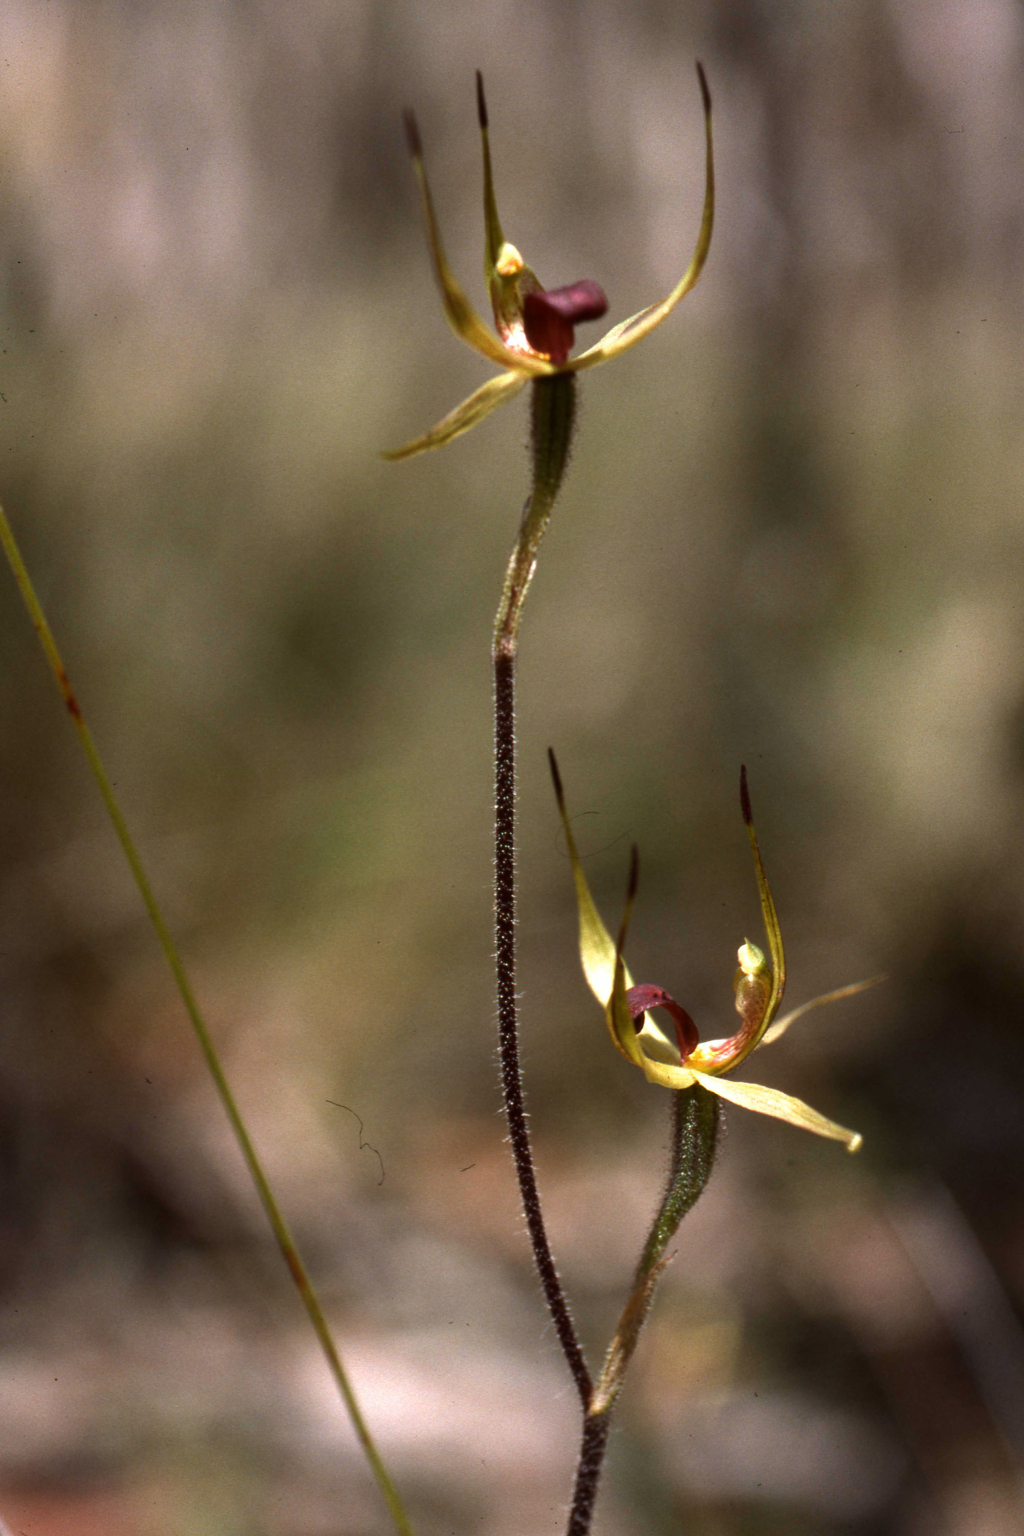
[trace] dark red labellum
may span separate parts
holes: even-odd
[[[695,1024],[686,1011],[661,987],[642,983],[627,990],[626,997],[632,1019],[636,1022],[648,1009],[661,1008],[670,1014],[675,1025],[681,1059],[684,1063],[699,1043],[699,1033]]]
[[[545,354],[558,366],[565,362],[574,344],[574,326],[579,323],[599,318],[607,312],[608,304],[605,294],[596,282],[584,279],[556,290],[531,292],[525,296],[523,316],[526,338],[534,351]]]

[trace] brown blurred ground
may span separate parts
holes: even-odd
[[[1024,1063],[1022,325],[1024,22],[1011,0],[647,3],[62,4],[10,0],[0,16],[0,490],[282,1196],[328,1300],[358,1387],[423,1534],[558,1532],[575,1448],[574,1406],[536,1294],[498,1117],[490,980],[488,628],[526,477],[521,404],[431,458],[385,467],[375,451],[424,430],[486,376],[443,325],[427,265],[398,112],[417,107],[451,259],[480,303],[480,191],[471,70],[485,70],[504,225],[546,281],[600,280],[618,320],[668,289],[690,256],[703,177],[693,57],[704,59],[715,95],[720,207],[702,286],[648,344],[586,379],[577,453],[526,616],[521,675],[522,979],[529,1098],[556,1249],[591,1348],[605,1338],[661,1175],[667,1105],[613,1054],[576,968],[571,886],[543,761],[556,745],[598,898],[617,914],[631,839],[643,856],[632,968],[680,995],[707,1035],[727,1027],[735,945],[759,923],[735,786],[744,759],[789,948],[791,1000],[885,969],[889,986],[806,1021],[755,1072],[866,1133],[860,1158],[736,1110],[710,1192],[688,1223],[624,1403],[596,1530],[603,1536],[1006,1536],[1023,1528]],[[0,1514],[24,1536],[362,1536],[387,1526],[275,1255],[12,585],[0,583],[0,1303]]]

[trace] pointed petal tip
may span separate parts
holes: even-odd
[[[559,806],[564,808],[564,794],[562,782],[554,750],[550,746],[547,750],[549,765],[556,796]]]
[[[621,981],[623,989],[622,995],[625,1002],[625,986],[630,984],[623,962],[623,954],[638,886],[638,850],[635,843],[631,848],[631,855],[629,875],[622,919],[620,925],[615,952],[615,962],[614,983],[617,988]]]
[[[479,127],[485,131],[489,128],[489,120],[484,90],[482,72],[478,69],[476,73],[476,90]]]
[[[378,450],[379,457],[386,462],[394,463],[413,456],[429,445],[424,443],[420,439],[391,450]]]
[[[407,146],[410,156],[414,159],[422,158],[422,145],[415,115],[411,109],[405,109],[403,113],[403,122]]]
[[[744,822],[747,827],[751,827],[753,819],[748,786],[746,765],[741,764],[740,791],[741,809]]]
[[[474,426],[485,418],[506,400],[511,399],[521,391],[526,380],[516,372],[510,371],[488,381],[447,415],[427,433],[393,450],[385,450],[384,457],[390,460],[403,459],[425,451],[443,446]]]
[[[698,60],[696,62],[696,69],[699,81],[705,115],[710,115],[712,104],[711,94],[709,89],[705,72],[702,62]]]

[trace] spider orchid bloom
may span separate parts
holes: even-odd
[[[488,117],[481,74],[477,72],[477,103],[483,150],[485,239],[485,276],[494,314],[496,333],[491,331],[476,312],[449,267],[441,241],[425,169],[419,132],[412,112],[405,113],[406,138],[419,186],[430,254],[446,317],[454,332],[482,356],[507,370],[483,385],[426,434],[382,456],[395,461],[446,444],[518,394],[528,381],[559,373],[577,372],[611,360],[645,337],[662,322],[699,279],[710,246],[714,208],[714,186],[710,95],[702,65],[696,64],[704,108],[706,144],[706,186],[702,220],[691,264],[668,296],[613,327],[599,342],[575,358],[570,358],[576,324],[603,316],[609,305],[599,284],[586,278],[559,289],[545,290],[516,247],[505,240],[495,202],[489,144]]]
[[[728,1101],[844,1143],[849,1152],[858,1151],[863,1137],[831,1121],[799,1100],[765,1085],[725,1080],[728,1074],[754,1051],[779,1039],[796,1019],[815,1007],[855,994],[883,979],[878,977],[848,986],[812,1000],[775,1021],[785,984],[785,960],[779,923],[753,828],[745,767],[741,775],[741,803],[752,847],[770,958],[748,940],[740,947],[734,989],[741,1026],[732,1036],[701,1043],[696,1025],[680,1004],[659,986],[634,985],[622,955],[636,888],[636,852],[634,848],[627,902],[618,943],[613,942],[595,906],[585,878],[568,819],[557,765],[551,753],[550,761],[576,887],[582,968],[591,990],[603,1008],[613,1043],[625,1058],[642,1069],[648,1081],[677,1090],[698,1085]],[[674,1022],[674,1039],[665,1033],[649,1012],[661,1008]]]

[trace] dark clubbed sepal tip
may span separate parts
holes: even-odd
[[[749,828],[752,824],[752,812],[747,779],[747,771],[745,765],[741,765],[740,788],[741,808],[744,821]]]
[[[548,752],[549,765],[557,799],[561,806],[564,800],[563,787],[555,755],[553,749],[549,747]]]
[[[407,145],[410,156],[415,159],[422,158],[422,147],[418,127],[414,113],[407,108],[403,113],[403,121]]]
[[[711,96],[706,77],[703,65],[700,61],[696,61],[696,67],[701,91],[704,110],[705,114],[710,114],[711,110]]]
[[[637,894],[639,871],[639,860],[637,844],[632,844],[631,849],[631,854],[629,876],[627,891],[627,906],[633,902]]]
[[[476,87],[479,125],[482,130],[488,130],[489,122],[482,75],[481,70],[476,70]]]

